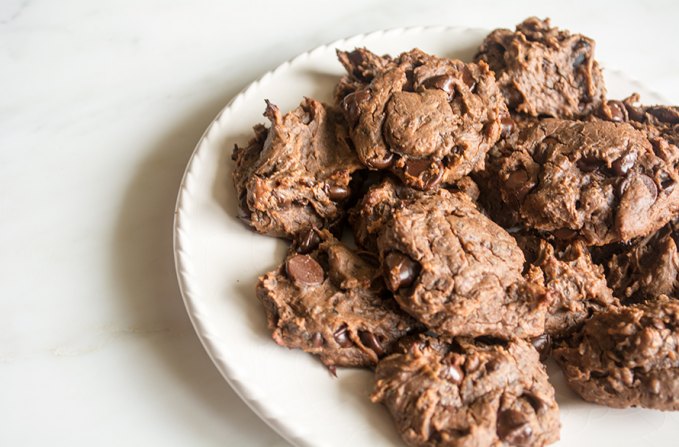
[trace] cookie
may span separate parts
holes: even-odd
[[[679,301],[662,295],[657,298],[633,306],[613,308],[595,315],[585,323],[581,330],[554,350],[554,356],[562,369],[570,387],[584,399],[591,402],[616,408],[641,407],[665,410],[679,410],[679,311]]]
[[[506,100],[510,110],[536,117],[548,116],[560,118],[575,118],[587,116],[596,110],[604,100],[606,91],[601,69],[594,58],[595,42],[588,37],[551,27],[549,19],[541,20],[532,16],[517,26],[514,32],[507,29],[497,29],[486,37],[475,57],[475,61],[486,62],[495,73],[498,84]]]
[[[666,224],[679,209],[679,189],[673,186],[679,178],[676,170],[656,154],[645,136],[628,124],[599,121],[586,122],[552,119],[544,119],[521,126],[508,138],[494,147],[488,156],[486,173],[477,179],[480,183],[487,182],[482,188],[486,191],[494,191],[505,207],[511,210],[524,227],[549,232],[558,239],[567,240],[579,237],[589,245],[602,245],[618,242],[624,242],[653,233]]]
[[[400,352],[381,360],[376,369],[376,386],[371,397],[374,403],[382,403],[388,408],[403,439],[409,446],[542,446],[558,441],[560,428],[559,412],[552,387],[549,383],[545,368],[539,361],[537,352],[525,341],[517,341],[500,344],[488,344],[466,340],[457,340],[450,344],[431,338],[421,336],[405,344]]]
[[[562,244],[563,247],[556,248],[544,239],[523,233],[514,235],[526,258],[527,263],[538,268],[540,274],[535,276],[546,287],[551,299],[545,322],[545,333],[552,339],[562,338],[577,327],[594,313],[620,304],[607,284],[604,268],[593,263],[590,253],[585,245],[580,241]]]
[[[280,267],[260,277],[256,289],[256,294],[266,311],[268,326],[276,343],[289,348],[297,348],[318,356],[323,363],[329,367],[342,366],[373,366],[378,359],[388,353],[396,341],[418,326],[414,320],[401,311],[385,290],[376,264],[371,259],[366,260],[337,240],[327,231],[313,231],[299,239],[306,242],[297,244],[297,251],[292,251]]]
[[[523,278],[524,256],[512,236],[481,213],[467,194],[442,190],[434,194],[424,194],[412,200],[403,201],[399,207],[392,210],[390,218],[379,233],[377,244],[387,285],[402,308],[437,333],[452,336],[476,336],[487,335],[506,338],[538,336],[544,332],[545,309],[548,303],[544,288]]]
[[[242,219],[257,232],[273,236],[291,238],[310,228],[334,228],[344,216],[344,204],[351,195],[352,174],[363,168],[349,144],[345,121],[342,114],[338,109],[308,98],[297,108],[282,116],[277,106],[268,102],[265,114],[272,124],[268,129],[261,125],[255,126],[255,136],[246,146],[234,148],[232,157],[234,161],[233,181],[238,195]]]
[[[610,258],[606,263],[608,283],[616,295],[625,302],[640,301],[663,294],[673,296],[679,296],[679,254],[677,248],[677,241],[679,241],[678,222],[674,220],[657,232],[640,240],[636,241],[630,246],[620,247]]]
[[[377,75],[383,71],[393,62],[393,58],[388,55],[379,56],[364,48],[357,48],[352,51],[336,50],[338,59],[345,69],[347,73],[341,78],[335,89],[335,101],[338,104],[349,94],[369,84]]]
[[[350,134],[360,161],[371,169],[390,170],[409,186],[422,190],[434,189],[441,183],[448,184],[465,176],[473,170],[482,168],[485,154],[501,135],[501,118],[507,115],[506,106],[492,74],[485,63],[469,63],[432,56],[416,49],[402,54],[388,64],[366,85],[345,96],[341,104],[349,124]]]

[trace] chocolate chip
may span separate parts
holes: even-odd
[[[286,270],[288,275],[297,286],[307,286],[318,285],[322,283],[324,279],[324,272],[320,264],[310,256],[301,254],[297,254],[287,259],[286,264]]]
[[[420,268],[419,264],[414,261],[404,254],[397,251],[392,251],[385,256],[385,276],[388,288],[394,292],[403,287],[408,287],[413,284],[419,272]]]
[[[425,159],[410,159],[406,162],[405,171],[407,175],[420,179],[422,183],[421,189],[426,190],[435,188],[441,181],[443,174],[443,169],[441,163]]]
[[[377,356],[380,356],[384,354],[384,350],[376,336],[370,331],[359,330],[358,333],[359,338],[363,344],[365,346],[370,349],[374,351]]]
[[[315,348],[319,348],[323,346],[324,342],[323,336],[319,332],[315,332],[311,339],[312,345]]]
[[[501,133],[502,137],[506,137],[511,134],[515,124],[514,121],[509,113],[504,113],[500,115],[500,122],[502,130]]]
[[[625,104],[625,105],[629,119],[639,122],[645,122],[646,118],[644,110],[638,107],[636,107],[630,104]]]
[[[341,104],[347,118],[347,120],[351,126],[355,126],[359,119],[361,113],[360,104],[369,100],[371,96],[369,89],[362,89],[351,93],[344,98]]]
[[[537,413],[541,412],[542,410],[546,408],[546,404],[544,400],[543,400],[534,393],[530,392],[525,392],[522,396],[529,404],[534,410]]]
[[[339,201],[347,199],[350,196],[351,192],[349,189],[342,186],[335,185],[328,187],[328,197],[333,201]]]
[[[320,237],[315,229],[312,228],[305,231],[300,234],[297,240],[296,247],[296,252],[303,254],[307,254],[316,249],[321,241]]]
[[[540,355],[540,360],[545,361],[549,356],[551,352],[552,344],[550,335],[546,334],[543,334],[539,336],[532,339],[531,342],[533,346],[538,352]]]
[[[392,163],[394,158],[392,153],[386,153],[385,157],[379,158],[381,157],[374,157],[366,161],[365,164],[370,168],[382,170],[382,169],[386,169],[390,167]]]
[[[485,368],[486,372],[491,373],[496,371],[500,367],[500,363],[496,360],[495,359],[491,359],[486,363]]]
[[[425,80],[422,84],[423,87],[429,89],[438,89],[443,91],[449,95],[449,101],[453,98],[454,92],[454,85],[452,76],[448,75],[437,75],[439,76],[434,76]]]
[[[586,156],[577,160],[576,164],[579,169],[583,172],[592,172],[597,170],[601,168],[603,164],[602,161],[597,158]]]
[[[347,324],[343,324],[334,332],[333,336],[336,341],[341,347],[346,348],[353,346],[353,343],[350,338],[348,332],[348,328]]]
[[[464,374],[460,367],[454,364],[452,364],[447,367],[446,372],[448,380],[452,383],[457,385],[461,383],[464,378]]]
[[[654,181],[649,176],[645,175],[640,175],[640,179],[644,185],[645,185],[649,192],[652,199],[651,202],[655,202],[656,198],[657,198],[658,190],[656,185]]]
[[[612,163],[612,167],[617,176],[621,176],[625,175],[629,170],[635,164],[637,156],[635,152],[630,152],[619,158]]]
[[[624,104],[620,101],[615,100],[611,100],[607,102],[608,112],[608,120],[615,122],[623,122],[627,120],[627,112]]]
[[[505,410],[498,415],[497,426],[497,434],[500,439],[510,444],[525,445],[529,443],[533,433],[533,431],[525,415],[515,410]]]
[[[465,84],[472,92],[473,93],[475,89],[476,85],[476,82],[470,70],[467,66],[465,66],[462,71],[462,79]]]

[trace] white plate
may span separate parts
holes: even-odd
[[[285,251],[285,242],[252,233],[237,219],[237,206],[231,182],[231,150],[234,144],[248,142],[253,124],[263,122],[264,98],[269,99],[284,111],[296,107],[304,95],[330,102],[333,88],[343,70],[335,56],[335,48],[350,49],[362,45],[378,53],[397,53],[416,47],[436,54],[470,60],[488,30],[448,28],[400,29],[357,36],[318,48],[282,65],[252,84],[229,104],[212,123],[199,143],[188,165],[178,197],[175,224],[175,253],[179,282],[189,315],[203,344],[222,374],[241,397],[259,416],[292,443],[301,446],[376,446],[400,444],[400,440],[385,409],[368,401],[372,385],[372,372],[341,369],[335,379],[315,358],[300,351],[281,348],[271,340],[262,309],[253,292],[257,277],[281,262]],[[626,446],[675,445],[679,424],[679,415],[638,409],[612,410],[583,402],[567,389],[558,371],[550,368],[560,404],[563,426],[560,446],[606,445]],[[650,103],[662,102],[660,98],[618,73],[605,71],[610,97],[621,98],[634,91],[641,92],[643,101]]]

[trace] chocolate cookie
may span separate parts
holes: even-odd
[[[371,169],[389,169],[408,185],[422,190],[433,189],[440,183],[450,183],[465,176],[474,169],[482,168],[485,154],[501,135],[501,118],[507,114],[506,106],[491,72],[485,63],[475,64],[431,56],[417,49],[399,56],[373,77],[370,83],[343,98],[342,105],[350,127],[350,135],[360,160]]]
[[[618,297],[626,301],[640,301],[647,298],[664,294],[672,296],[679,296],[679,254],[677,248],[677,241],[679,241],[679,222],[675,220],[667,225],[657,232],[640,240],[636,241],[633,245],[620,248],[618,252],[612,255],[606,265],[608,283]]]
[[[419,325],[401,311],[385,290],[376,265],[364,259],[337,240],[327,231],[317,232],[313,230],[315,234],[307,235],[304,239],[315,242],[297,245],[299,251],[313,250],[306,254],[292,251],[287,257],[285,263],[275,270],[260,277],[256,288],[257,297],[265,307],[269,328],[276,343],[289,348],[298,348],[320,357],[321,361],[328,366],[367,366],[375,364],[379,358],[388,353],[398,339]]]
[[[376,369],[376,386],[371,398],[375,402],[384,404],[392,415],[404,441],[411,446],[542,446],[558,441],[560,428],[559,412],[552,387],[549,383],[545,369],[538,359],[538,353],[527,343],[522,341],[494,344],[461,340],[448,344],[436,339],[421,336],[404,345],[401,351],[380,361]]]
[[[545,309],[548,304],[543,287],[525,280],[522,276],[524,257],[512,236],[481,213],[469,197],[463,193],[440,190],[435,194],[427,194],[405,202],[391,212],[392,216],[381,229],[377,242],[387,284],[401,307],[435,332],[451,336],[477,336],[486,335],[508,338],[537,336],[544,332]]]
[[[551,27],[549,19],[542,20],[532,17],[517,25],[515,32],[505,29],[497,29],[487,36],[474,60],[486,62],[495,73],[498,83],[510,109],[536,117],[547,116],[562,118],[574,118],[586,116],[598,108],[604,99],[606,91],[601,70],[594,58],[595,42],[588,37]]]
[[[593,263],[587,247],[580,241],[571,242],[558,249],[545,240],[538,237],[524,234],[516,234],[517,242],[524,252],[528,263],[538,268],[540,273],[537,277],[540,283],[546,287],[551,299],[545,322],[545,333],[553,339],[557,339],[566,335],[594,313],[619,304],[608,287],[602,267]]]
[[[527,227],[550,232],[559,239],[581,238],[589,245],[602,245],[621,241],[625,242],[652,233],[667,223],[679,209],[679,188],[673,187],[679,178],[676,170],[655,154],[651,145],[642,133],[627,124],[598,121],[588,122],[546,119],[521,127],[489,153],[486,172],[478,182],[488,181],[483,190],[495,192],[506,207],[519,216],[521,223]]]
[[[257,232],[273,236],[292,238],[299,233],[312,227],[327,228],[335,226],[344,215],[343,203],[351,196],[350,184],[352,173],[363,168],[349,145],[345,122],[341,112],[335,108],[308,98],[297,108],[283,116],[277,107],[268,102],[265,115],[271,122],[271,127],[267,129],[262,125],[255,126],[255,137],[244,147],[235,146],[232,157],[235,162],[233,177],[243,219]]]
[[[665,296],[661,296],[643,303],[627,307],[612,308],[596,315],[586,322],[581,330],[554,350],[554,356],[562,368],[570,387],[587,401],[616,408],[635,406],[665,410],[679,410],[679,321],[679,301]]]

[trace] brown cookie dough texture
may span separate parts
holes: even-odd
[[[451,336],[474,336],[489,335],[503,338],[532,337],[543,333],[547,299],[543,287],[526,280],[522,275],[524,257],[512,236],[481,213],[469,197],[463,193],[440,190],[435,194],[424,194],[412,200],[405,200],[391,212],[392,216],[380,231],[377,242],[387,285],[395,294],[395,298],[402,308],[435,332]]]
[[[601,69],[594,59],[595,42],[588,37],[551,27],[549,19],[543,20],[532,17],[517,25],[515,32],[505,29],[497,29],[487,36],[474,60],[486,62],[495,73],[501,90],[506,100],[510,110],[536,117],[545,116],[564,118],[576,118],[588,115],[601,105],[606,93]]]
[[[365,366],[374,365],[380,357],[388,353],[396,341],[419,325],[401,310],[385,291],[378,267],[370,259],[366,260],[337,240],[327,231],[315,232],[315,236],[305,236],[306,241],[313,240],[311,244],[301,244],[287,256],[285,263],[275,270],[260,277],[256,290],[258,298],[265,308],[269,328],[276,343],[289,348],[297,348],[318,356],[326,366]],[[311,249],[309,253],[299,253]]]
[[[369,84],[378,74],[386,69],[388,65],[393,62],[393,58],[388,55],[379,56],[364,48],[357,48],[352,51],[348,51],[337,50],[337,55],[338,59],[347,72],[340,80],[335,89],[335,100],[338,105],[345,96]]]
[[[606,265],[608,283],[618,297],[626,302],[639,301],[663,294],[673,296],[679,296],[679,253],[677,249],[677,241],[679,241],[679,222],[675,220],[657,232],[640,240],[629,246],[621,247],[618,252],[612,255]]]
[[[570,387],[587,401],[616,408],[635,406],[665,410],[679,410],[679,301],[664,295],[640,304],[627,307],[613,308],[593,316],[573,338],[566,341],[554,350],[554,356],[562,368]]]
[[[404,441],[411,446],[443,447],[468,446],[543,446],[558,441],[560,427],[558,407],[544,367],[539,361],[537,352],[525,341],[515,341],[504,344],[490,344],[461,340],[448,344],[435,339],[421,336],[404,345],[402,351],[385,358],[377,365],[375,390],[372,395],[372,401],[383,403],[391,413]]]
[[[270,129],[260,125],[255,126],[255,137],[244,147],[235,146],[232,157],[235,162],[233,178],[239,201],[242,218],[256,231],[268,235],[291,238],[309,228],[331,228],[339,223],[344,214],[342,204],[351,194],[350,184],[352,173],[363,168],[349,144],[344,118],[338,109],[308,98],[297,108],[282,116],[277,106],[267,102],[265,115],[271,122]]]
[[[484,183],[484,191],[493,191],[496,196],[526,227],[549,232],[559,239],[581,238],[589,245],[601,245],[617,242],[625,242],[650,234],[665,225],[679,209],[679,188],[674,188],[679,178],[676,170],[656,154],[644,135],[627,124],[598,121],[588,122],[546,119],[517,127],[514,133],[489,153],[486,172],[477,181]]]
[[[482,169],[485,154],[501,135],[501,118],[507,115],[506,107],[493,75],[485,63],[476,64],[436,57],[415,49],[387,63],[378,70],[369,70],[370,75],[362,78],[371,81],[344,97],[341,103],[349,124],[350,134],[360,161],[372,169],[388,169],[408,185],[423,190],[432,189],[441,183],[447,184],[459,179],[476,169]],[[360,70],[352,65],[345,63],[349,74]]]
[[[546,287],[551,299],[545,322],[545,333],[553,339],[558,339],[568,334],[593,313],[620,304],[607,285],[603,267],[593,263],[588,248],[580,241],[563,244],[563,247],[557,248],[545,240],[535,236],[524,234],[515,234],[516,240],[524,252],[528,264],[537,267],[537,274],[532,278]]]

